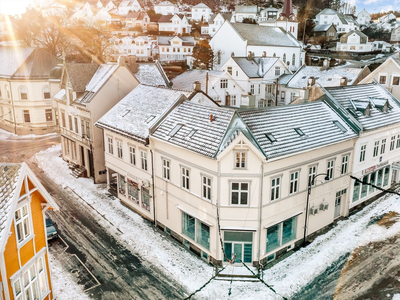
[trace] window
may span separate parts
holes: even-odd
[[[275,178],[274,177],[271,181],[271,201],[273,201],[280,198],[280,188],[281,178],[279,177]]]
[[[200,245],[207,249],[211,248],[210,247],[210,227],[202,222],[189,215],[184,212],[182,212],[182,234],[194,241],[195,241]]]
[[[150,194],[148,189],[144,188],[142,188],[142,207],[149,211],[150,211]]]
[[[327,163],[327,172],[326,172],[329,179],[332,179],[334,174],[333,175],[334,167],[334,160],[329,160]]]
[[[349,156],[347,155],[343,155],[345,156],[342,156],[341,174],[342,175],[346,174],[348,170],[348,164]]]
[[[15,222],[16,232],[18,243],[22,242],[30,236],[30,224],[29,211],[29,207],[27,203],[20,208],[15,211]]]
[[[250,87],[250,93],[253,94],[254,94],[255,88],[254,89],[254,84],[251,84]]]
[[[297,221],[297,216],[296,216],[282,222],[267,228],[267,239],[266,253],[270,252],[296,239]]]
[[[89,121],[85,121],[86,129],[86,135],[89,140],[91,135],[90,132],[90,125]]]
[[[386,139],[382,139],[381,144],[381,149],[380,153],[381,155],[384,154],[385,150],[386,143]]]
[[[24,86],[22,86],[19,88],[20,100],[27,100],[28,98],[28,91],[26,87]]]
[[[379,78],[379,83],[382,84],[386,84],[386,76],[382,76],[382,74]]]
[[[286,63],[286,54],[283,54],[283,62]]]
[[[396,136],[392,136],[391,138],[390,147],[390,151],[393,151],[395,148],[395,144]]]
[[[275,69],[275,76],[280,76],[280,73],[281,71],[279,66],[276,66]]]
[[[232,106],[236,106],[237,105],[236,100],[236,95],[231,95],[230,98],[230,105]]]
[[[125,197],[126,191],[126,183],[125,176],[119,174],[119,185],[118,183],[119,190],[119,194],[124,195]]]
[[[190,170],[187,168],[183,167],[181,168],[182,182],[182,188],[189,190],[190,188]]]
[[[362,145],[361,147],[360,154],[360,162],[361,162],[365,161],[366,145]]]
[[[392,86],[393,85],[399,85],[400,83],[400,77],[398,76],[393,76]]]
[[[39,286],[40,294],[43,295],[47,292],[48,288],[47,287],[47,278],[45,270],[45,262],[43,257],[41,257],[40,259],[39,257],[37,264],[38,270]]]
[[[292,194],[298,192],[298,185],[299,175],[299,171],[297,171],[290,174],[290,189],[289,193]]]
[[[295,65],[295,54],[293,54],[292,59],[292,65]]]
[[[204,199],[211,200],[211,178],[204,176],[202,176],[202,196]]]
[[[78,118],[76,117],[74,117],[74,128],[76,133],[78,133],[79,129],[78,128]]]
[[[314,176],[316,175],[317,166],[315,164],[314,166],[310,166],[309,168],[308,183],[309,186],[314,186],[315,184]]]
[[[163,178],[167,180],[170,180],[170,162],[169,160],[163,159]]]
[[[381,142],[377,141],[376,141],[374,145],[373,157],[376,157],[378,155],[379,149],[379,143]]]
[[[117,152],[118,158],[122,159],[123,158],[123,154],[122,143],[121,141],[117,141]]]
[[[30,115],[29,110],[23,110],[24,120],[25,123],[29,123],[31,122],[30,119]]]
[[[128,180],[128,198],[133,201],[134,201],[135,204],[139,205],[139,188],[137,183],[129,179]]]
[[[132,165],[136,165],[136,161],[135,148],[131,146],[129,148],[130,158],[130,162]]]
[[[45,117],[47,122],[51,122],[53,118],[52,117],[52,110],[50,109],[45,109]]]
[[[400,148],[400,134],[398,135],[397,136],[396,149],[399,148]]]
[[[73,130],[72,120],[72,116],[70,115],[68,116],[69,122],[69,130],[73,131],[71,130]]]
[[[50,93],[50,89],[49,86],[45,86],[43,89],[43,98],[46,99],[50,99],[51,97]]]
[[[108,137],[108,150],[109,154],[113,154],[113,141],[112,137]]]
[[[249,183],[232,182],[231,185],[231,204],[234,205],[246,205],[248,204],[249,194]]]
[[[231,76],[232,74],[232,67],[227,67],[227,71]]]
[[[220,88],[228,88],[228,80],[226,79],[221,79],[220,84]]]
[[[148,168],[147,163],[147,152],[143,151],[141,151],[141,168],[146,171],[147,171]]]
[[[237,151],[239,152],[235,152],[235,168],[246,168],[246,152],[244,151]]]

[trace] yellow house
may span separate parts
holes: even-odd
[[[48,256],[45,221],[45,210],[59,208],[26,163],[17,164],[5,163],[0,163],[0,289],[0,300],[7,299],[23,300],[44,299],[49,300],[53,298]]]

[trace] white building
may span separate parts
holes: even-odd
[[[255,5],[236,5],[235,7],[235,11],[233,12],[232,21],[233,22],[243,22],[243,19],[248,19],[257,20],[258,10],[257,6]]]
[[[287,32],[291,33],[294,37],[296,40],[298,37],[298,27],[299,23],[294,15],[288,18],[284,16],[280,15],[277,19],[269,19],[259,23],[260,26],[265,26],[280,27],[284,29]]]
[[[38,48],[18,47],[0,47],[0,128],[18,134],[44,134],[54,132],[52,105],[51,98],[59,89],[51,91],[48,81],[50,77],[52,69],[60,62],[56,57]]]
[[[400,99],[400,57],[390,57],[383,63],[360,82],[361,84],[370,83],[374,82],[374,81],[378,82],[381,86],[385,87],[392,95],[398,99]]]
[[[125,26],[128,28],[135,28],[142,31],[147,31],[149,23],[150,23],[150,18],[146,12],[140,11],[142,12],[129,12],[125,19]]]
[[[163,1],[163,2],[156,4],[154,4],[154,9],[156,14],[168,15],[169,14],[178,14],[179,12],[179,8],[175,5],[168,1]]]
[[[282,11],[282,9],[275,8],[271,4],[270,7],[262,9],[258,17],[258,21],[261,22],[272,19],[277,19],[280,14]]]
[[[390,42],[393,43],[399,43],[400,41],[400,26],[399,26],[395,28],[394,28],[391,33],[391,37]]]
[[[372,42],[372,51],[381,51],[383,53],[390,53],[390,52],[392,49],[393,45],[389,43],[388,42],[375,40],[376,41]]]
[[[62,154],[63,159],[69,162],[75,168],[74,172],[75,176],[81,176],[92,177],[95,183],[106,182],[106,175],[104,163],[103,138],[102,132],[99,128],[94,127],[94,123],[99,119],[135,87],[139,84],[131,71],[124,63],[121,58],[118,64],[112,63],[99,65],[95,63],[86,64],[70,63],[64,63],[60,84],[61,89],[53,98],[56,115],[60,127]]]
[[[157,42],[159,54],[159,61],[186,61],[188,56],[192,56],[194,45],[194,37],[184,36],[180,37],[176,36],[157,36]]]
[[[142,8],[138,1],[136,0],[124,0],[119,4],[118,9],[118,14],[122,16],[126,16],[130,11],[133,11],[137,12],[142,10]]]
[[[161,32],[173,32],[176,34],[180,34],[190,33],[191,31],[191,26],[188,21],[186,17],[187,16],[175,14],[173,15],[162,15],[158,20],[158,30]]]
[[[208,6],[203,3],[196,4],[198,5],[193,6],[191,11],[192,11],[191,19],[194,21],[201,21],[208,22],[210,19],[212,12],[212,11]]]
[[[98,8],[102,8],[104,7],[109,12],[113,10],[116,10],[117,8],[116,4],[111,0],[100,0],[96,3],[96,7]]]
[[[326,8],[318,14],[317,13],[315,21],[318,25],[327,24],[332,24],[336,27],[338,34],[341,33],[348,33],[351,31],[356,30],[360,30],[359,25],[356,20],[354,20],[352,16],[346,15],[344,15],[332,9],[328,8]]]
[[[349,206],[350,210],[360,204],[380,193],[380,191],[367,184],[361,184],[360,181],[373,184],[384,189],[390,188],[391,182],[399,182],[400,148],[400,102],[377,83],[359,85],[327,88],[327,92],[324,98],[333,105],[340,104],[343,108],[343,116],[353,120],[354,126],[359,128],[359,137],[354,146],[354,157],[352,161],[352,175],[361,181],[352,180],[352,184],[348,192],[351,196]]]
[[[393,13],[389,13],[389,14],[379,17],[378,20],[379,23],[390,23],[396,20],[396,16]]]
[[[216,64],[216,68],[220,68],[232,56],[246,57],[251,51],[253,56],[271,56],[275,53],[277,57],[283,58],[285,56],[290,70],[295,72],[305,61],[305,54],[299,42],[289,33],[282,28],[239,23],[231,23],[226,20],[210,41],[212,49],[219,59]]]
[[[127,36],[120,39],[119,38],[115,38],[112,40],[114,44],[114,48],[116,51],[118,57],[120,55],[125,56],[130,56],[135,55],[137,61],[147,61],[155,57],[156,53],[157,40],[146,36],[139,36],[135,37]]]
[[[216,14],[212,14],[208,22],[208,25],[204,26],[201,27],[201,34],[209,34],[212,38],[217,31],[222,25],[225,21],[226,20],[231,21],[232,17],[232,13],[220,13]]]
[[[364,8],[357,16],[357,23],[360,25],[368,26],[370,24],[371,20],[370,14]]]
[[[245,92],[245,94],[253,96],[255,101],[254,104],[257,107],[261,107],[274,106],[280,103],[277,93],[278,82],[277,79],[284,74],[291,74],[291,71],[287,67],[286,62],[276,57],[254,57],[250,56],[246,57],[235,57],[230,58],[219,70],[229,73],[235,81],[232,84],[240,86]],[[227,93],[231,94],[236,97],[230,90],[231,87],[228,82],[226,89]],[[238,103],[238,105],[246,105],[243,103]],[[240,98],[245,98],[243,94]]]
[[[340,42],[337,43],[336,49],[337,51],[356,52],[368,52],[372,51],[372,43],[368,41],[368,36],[363,33],[362,32],[357,30],[354,30],[344,35],[340,38]]]

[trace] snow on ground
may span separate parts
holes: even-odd
[[[72,275],[64,270],[62,266],[54,257],[49,251],[48,253],[50,264],[52,280],[52,285],[53,295],[55,299],[60,300],[89,300],[90,298],[84,294],[82,286],[78,285],[73,279]]]
[[[17,135],[13,133],[0,129],[0,141],[3,140],[27,140],[44,139],[56,137],[59,134],[55,133],[50,133],[42,135],[36,135],[32,134],[26,135]]]
[[[122,243],[145,259],[164,269],[166,273],[174,278],[190,291],[194,291],[204,284],[211,276],[213,269],[198,258],[152,229],[148,222],[143,220],[140,216],[109,197],[103,185],[94,185],[92,180],[81,178],[77,180],[71,176],[67,165],[60,157],[60,144],[39,153],[34,157],[38,164],[55,182],[64,187],[68,186],[94,207],[98,212],[102,214],[118,228],[124,234],[115,237]],[[289,298],[310,282],[344,254],[352,252],[356,248],[372,241],[383,240],[400,232],[400,222],[396,223],[388,229],[369,222],[374,218],[390,211],[400,212],[400,201],[398,196],[385,196],[365,208],[360,212],[340,222],[329,232],[317,238],[308,246],[297,251],[292,255],[264,272],[263,279],[280,294]],[[255,299],[261,295],[266,299],[281,299],[260,282],[230,282],[214,280],[197,295],[202,299]],[[115,229],[106,221],[99,216],[99,222],[112,233]],[[53,284],[64,284],[55,279]],[[230,287],[231,291],[230,297],[228,293]]]

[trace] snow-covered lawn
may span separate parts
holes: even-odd
[[[17,140],[26,141],[30,140],[43,139],[52,138],[58,136],[58,134],[56,133],[50,133],[42,135],[36,135],[32,134],[26,135],[17,135],[15,134],[2,129],[0,129],[0,141],[3,140]]]
[[[148,222],[144,221],[141,217],[116,201],[110,199],[103,185],[94,185],[90,179],[76,179],[72,177],[66,163],[60,157],[60,144],[35,155],[34,159],[43,170],[57,183],[61,186],[68,186],[94,207],[97,211],[105,216],[115,227],[94,212],[103,227],[110,230],[118,228],[123,234],[115,237],[135,253],[139,253],[141,257],[162,268],[166,272],[190,291],[194,291],[204,284],[212,275],[213,268],[149,227]],[[398,195],[381,198],[347,220],[339,222],[336,227],[327,233],[315,239],[313,243],[290,256],[264,272],[264,280],[280,294],[289,298],[306,285],[344,254],[352,252],[356,247],[367,244],[372,241],[383,240],[400,232],[400,222],[396,223],[388,229],[374,224],[368,225],[371,219],[390,211],[400,212],[400,203]],[[256,299],[262,295],[262,299],[281,299],[260,282],[237,282],[213,281],[198,294],[199,299]],[[56,288],[57,299],[68,299],[69,289]],[[58,276],[54,278],[53,284],[64,286],[68,277]],[[227,295],[231,287],[231,296]]]

